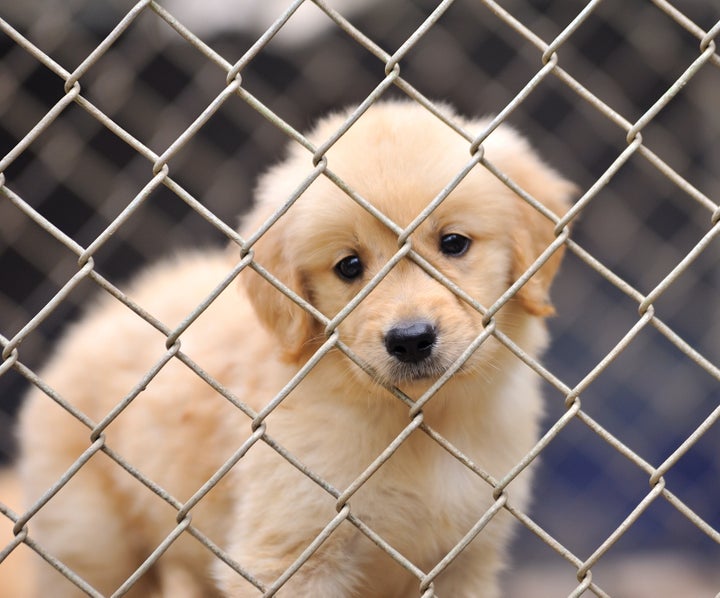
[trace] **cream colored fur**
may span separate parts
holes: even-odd
[[[382,386],[395,385],[417,399],[433,380],[415,376],[385,349],[383,338],[397,323],[425,319],[438,330],[429,371],[444,371],[483,330],[482,316],[409,260],[405,259],[338,326],[340,337],[375,373],[374,379],[333,349],[268,417],[266,434],[333,486],[342,492],[410,422],[408,408]],[[107,446],[183,503],[252,435],[250,419],[174,357],[104,432]],[[98,452],[29,523],[30,535],[104,594],[111,594],[176,526],[176,512],[105,455]],[[265,584],[273,584],[337,513],[335,500],[260,440],[192,511],[192,523]],[[248,268],[181,337],[181,350],[256,413],[269,403],[326,338],[324,327]],[[417,430],[349,501],[350,511],[424,572],[429,572],[493,505],[492,488]],[[333,317],[398,250],[398,238],[322,175],[253,248],[256,261],[329,317]],[[484,306],[491,305],[552,241],[552,226],[485,169],[478,165],[411,237],[412,247]],[[400,227],[407,226],[470,160],[469,143],[422,108],[407,102],[384,102],[371,107],[327,153],[328,167]],[[538,376],[491,337],[423,409],[424,421],[495,478],[503,477],[535,443],[542,409]],[[51,387],[95,422],[102,420],[166,352],[166,337],[113,298],[104,296],[65,337],[41,375]],[[278,592],[282,598],[418,597],[419,582],[346,521]],[[239,260],[237,249],[188,252],[145,271],[127,290],[138,304],[173,329],[199,304]],[[38,390],[30,394],[21,416],[22,476],[30,504],[49,488],[90,444],[90,431]],[[140,597],[260,596],[256,589],[187,534],[176,541],[128,595]],[[497,581],[511,533],[512,517],[502,510],[435,582],[436,595],[445,598],[493,598],[499,596]],[[486,157],[556,214],[565,212],[573,187],[542,162],[520,135],[503,125],[485,141]],[[539,356],[547,341],[543,317],[552,312],[547,291],[561,257],[559,253],[496,316],[497,325],[532,356]],[[260,181],[256,206],[241,229],[249,237],[291,194],[313,168],[310,152],[297,146]],[[43,562],[37,568],[39,595],[63,598],[82,594]],[[452,232],[472,239],[467,254],[449,257],[439,250],[440,238]],[[508,487],[509,500],[519,509],[528,506],[530,474],[525,472]],[[333,269],[347,255],[358,255],[364,268],[359,280],[345,281]],[[345,114],[326,117],[309,135],[320,145],[342,124]],[[446,109],[447,114],[472,132],[481,132],[484,122],[465,120]]]

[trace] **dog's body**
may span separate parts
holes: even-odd
[[[372,378],[335,348],[329,351],[257,429],[341,493],[411,424],[407,406],[382,386],[396,386],[416,400],[483,331],[482,315],[405,257],[336,328],[340,338],[374,373]],[[253,434],[249,419],[175,356],[103,432],[106,445],[180,502],[186,502]],[[337,514],[342,504],[261,440],[253,444],[219,484],[191,509],[192,523],[262,583],[271,587]],[[29,535],[103,593],[112,594],[176,526],[177,511],[101,452],[93,456],[58,494],[29,521]],[[346,502],[349,512],[423,572],[430,572],[494,505],[493,488],[419,429]],[[180,350],[254,412],[261,412],[327,338],[324,327],[253,272],[246,269],[209,307],[180,337]],[[322,176],[254,246],[255,260],[328,317],[333,318],[398,250],[398,237]],[[479,165],[410,237],[413,249],[482,305],[491,305],[552,241],[552,225]],[[394,101],[374,106],[327,152],[328,168],[399,226],[406,227],[469,161],[468,142],[418,106]],[[450,441],[481,469],[501,479],[536,442],[541,406],[537,375],[490,336],[422,409],[423,422]],[[166,337],[116,300],[107,296],[68,334],[42,376],[53,389],[96,423],[101,421],[166,353]],[[420,582],[350,523],[344,520],[307,562],[281,587],[280,597],[418,597]],[[21,424],[22,470],[29,501],[35,501],[91,445],[90,430],[37,390],[24,407]],[[187,254],[148,269],[127,291],[131,298],[170,328],[177,326],[231,270],[239,258],[231,250]],[[259,591],[185,532],[134,586],[129,596],[259,596]],[[502,509],[434,582],[435,593],[442,598],[485,598],[498,596],[497,579],[510,533],[511,516]],[[565,211],[572,186],[543,164],[516,133],[501,127],[485,143],[487,158],[557,214]],[[547,342],[543,316],[550,312],[547,290],[560,258],[559,251],[496,315],[493,323],[530,355],[537,356]],[[262,179],[256,207],[242,230],[249,237],[291,195],[313,167],[308,151],[298,148]],[[81,592],[46,565],[38,569],[42,595],[75,596]],[[523,473],[507,488],[508,501],[522,509],[529,499],[529,474]],[[341,125],[341,116],[325,119],[310,137],[319,145]],[[478,133],[483,125],[449,115]]]

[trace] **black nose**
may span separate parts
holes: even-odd
[[[384,342],[388,353],[400,361],[406,363],[417,363],[430,356],[437,340],[437,333],[435,327],[428,322],[420,321],[419,322],[403,323],[389,330],[385,336]]]

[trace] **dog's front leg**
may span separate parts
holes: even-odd
[[[308,596],[316,598],[349,598],[362,595],[363,577],[362,565],[365,560],[354,548],[357,543],[352,537],[357,533],[349,523],[343,522],[316,550],[311,552],[313,541],[319,536],[315,533],[300,537],[295,530],[278,528],[251,539],[246,538],[236,543],[230,552],[232,557],[265,587],[264,592],[252,585],[240,575],[225,566],[215,571],[223,595],[235,598],[257,598],[268,592],[281,598]]]
[[[440,574],[434,582],[435,591],[438,598],[499,598],[500,592],[496,580],[502,564],[502,557],[494,543],[483,543],[476,540],[465,549],[449,567],[446,571]]]

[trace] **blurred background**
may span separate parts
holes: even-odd
[[[720,5],[710,0],[677,0],[682,17],[672,18],[662,0],[607,0],[601,3],[558,50],[559,64],[588,90],[631,123],[639,119],[700,55],[700,41],[682,23],[708,32],[720,19]],[[83,247],[95,239],[150,180],[153,165],[77,105],[71,105],[4,172],[6,186]],[[160,155],[224,88],[226,73],[147,9],[81,79],[83,95],[144,144]],[[657,467],[719,406],[720,381],[649,325],[582,394],[582,408],[621,442]],[[636,153],[588,205],[572,228],[575,242],[641,293],[648,294],[712,228],[712,212]],[[401,76],[426,96],[450,102],[471,116],[500,112],[542,67],[541,52],[479,0],[457,0],[401,61]],[[243,71],[243,87],[295,128],[303,130],[325,111],[362,101],[384,77],[384,63],[349,36],[308,1]],[[533,520],[582,560],[588,558],[615,530],[649,491],[648,475],[582,423],[574,420],[546,447],[538,467]],[[660,497],[593,569],[593,580],[613,596],[713,596],[720,591],[720,545]],[[280,157],[286,136],[238,97],[232,97],[169,163],[173,179],[230,226],[250,204],[256,175]],[[571,253],[553,290],[558,314],[551,322],[554,340],[544,363],[570,388],[580,382],[638,321],[638,304]],[[587,190],[627,146],[626,132],[555,76],[546,77],[509,118],[557,168]],[[714,204],[720,203],[720,67],[708,62],[642,132],[645,145]],[[77,257],[0,195],[0,336],[11,339],[77,271]],[[221,234],[164,187],[154,194],[94,256],[98,271],[118,285],[142,265],[181,248],[223,242]],[[68,71],[73,71],[133,6],[132,1],[0,0],[0,16]],[[716,239],[655,303],[656,315],[717,368],[720,364],[720,245]],[[0,30],[0,160],[24,137],[63,95],[63,80]],[[231,64],[237,61],[287,6],[290,0],[167,0],[160,4]],[[720,425],[716,424],[666,474],[667,487],[716,531],[720,529]],[[528,530],[520,530],[514,550],[514,565],[507,576],[506,596],[564,596],[576,586],[575,569]],[[394,53],[439,4],[429,0],[328,2],[387,53]],[[504,0],[497,3],[545,42],[551,42],[586,5],[576,0]],[[32,370],[42,364],[63,328],[78,316],[94,285],[84,282],[21,344],[20,360]],[[0,456],[6,462],[13,455],[13,420],[28,381],[11,369],[0,376]],[[564,413],[564,397],[548,384],[546,429]]]

